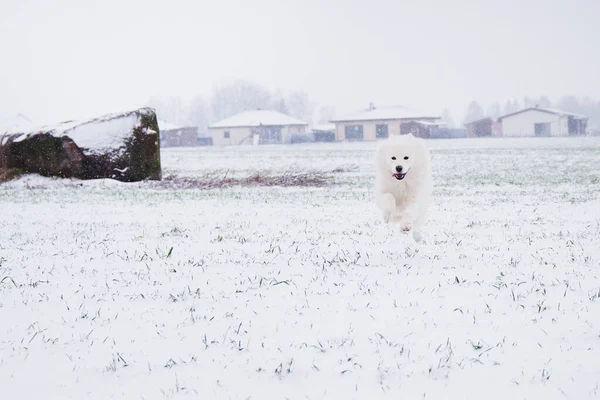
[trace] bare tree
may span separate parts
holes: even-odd
[[[237,80],[231,84],[219,86],[214,89],[211,100],[211,105],[213,116],[216,120],[223,119],[240,112],[249,110],[270,108],[272,97],[269,91],[265,88],[255,83],[241,80]]]
[[[317,116],[318,123],[328,123],[336,117],[336,111],[334,107],[328,106],[322,106],[318,111],[318,118]]]
[[[464,123],[468,123],[474,121],[479,120],[484,118],[484,112],[482,107],[478,102],[474,101],[469,104],[464,122]]]
[[[200,133],[205,133],[209,124],[210,124],[211,120],[209,107],[207,101],[201,96],[197,96],[192,99],[188,109],[188,115],[187,119],[192,126],[197,126]]]
[[[184,103],[181,97],[177,96],[172,96],[167,100],[165,113],[169,121],[179,125],[185,125],[187,117],[185,108]]]
[[[304,121],[311,121],[314,108],[314,106],[310,103],[307,92],[302,92],[296,91],[290,93],[287,97],[286,104],[289,111],[289,115]]]
[[[490,117],[495,120],[500,116],[502,112],[500,104],[497,100],[496,102],[491,103],[488,107],[486,113],[487,116]]]
[[[187,117],[183,100],[177,96],[171,97],[164,99],[157,96],[153,96],[148,100],[147,105],[155,109],[157,116],[157,118],[174,124],[185,124]]]
[[[570,112],[577,113],[581,112],[581,103],[579,98],[575,96],[565,96],[561,98],[560,98],[558,103],[558,107],[563,110],[566,111]]]
[[[161,111],[164,110],[164,103],[162,98],[158,96],[153,96],[148,99],[146,105],[152,108],[156,111],[157,117],[157,118],[162,119],[161,116]]]
[[[538,99],[537,105],[538,104],[539,107],[546,108],[550,108],[552,107],[552,103],[550,99],[547,96],[543,95]]]
[[[271,108],[275,110],[284,114],[289,115],[289,111],[287,107],[286,101],[283,94],[281,90],[277,90],[275,94],[272,97],[272,104]]]
[[[515,112],[520,111],[522,108],[518,100],[516,99],[509,99],[505,104],[504,111],[504,115],[511,114]]]
[[[523,108],[528,108],[535,107],[537,104],[537,100],[528,96],[524,96],[523,101]]]

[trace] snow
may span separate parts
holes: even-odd
[[[17,115],[11,118],[5,119],[0,121],[0,133],[4,133],[9,131],[13,131],[19,129],[30,129],[33,125],[32,121],[27,117],[21,114],[17,114]]]
[[[159,119],[157,120],[160,132],[161,131],[174,130],[181,129],[181,126]]]
[[[447,125],[447,123],[440,120],[441,121],[437,121],[417,120],[416,123],[426,126],[440,126]]]
[[[317,124],[312,127],[312,130],[318,132],[324,132],[335,131],[336,127],[337,126],[333,123],[326,123],[322,124]]]
[[[15,142],[20,142],[26,139],[29,136],[26,134],[21,134],[21,135],[17,137],[12,141]],[[5,140],[3,140],[3,145],[5,142]],[[8,139],[7,137],[6,139]]]
[[[142,109],[135,111],[122,113],[110,114],[92,120],[80,121],[68,121],[53,125],[48,125],[30,129],[13,141],[21,141],[40,132],[49,133],[56,137],[61,137],[65,135],[71,138],[80,148],[84,149],[84,154],[94,154],[123,147],[125,142],[131,137],[134,129],[140,125],[140,114],[148,113],[151,109]],[[21,133],[16,130],[15,133]]]
[[[374,143],[339,143],[223,148],[161,149],[164,175],[198,176],[226,168],[233,174],[252,174],[255,170],[324,169],[352,164],[359,168],[334,176],[339,185],[328,188],[235,188],[211,191],[159,189],[155,183],[65,180],[32,176],[0,186],[0,380],[3,398],[83,399],[131,398],[318,399],[424,399],[597,399],[600,394],[600,247],[600,138],[534,138],[521,140],[473,139],[429,141],[434,165],[435,203],[422,246],[381,221],[371,201]]]
[[[333,122],[365,121],[384,120],[407,119],[412,119],[433,118],[440,119],[440,117],[434,113],[429,113],[400,106],[385,106],[366,110],[334,119]]]
[[[227,128],[242,127],[271,126],[302,125],[307,125],[307,123],[279,112],[271,110],[251,110],[239,113],[210,125],[209,128]]]

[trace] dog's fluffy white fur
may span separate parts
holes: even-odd
[[[431,173],[431,157],[424,140],[410,135],[393,135],[379,143],[376,154],[376,168],[375,201],[382,214],[385,223],[398,223],[403,232],[412,231],[413,238],[418,242],[422,240],[422,229],[426,221],[427,215],[431,202],[433,184]]]

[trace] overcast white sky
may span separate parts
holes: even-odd
[[[339,0],[164,0],[0,0],[0,119],[21,112],[41,124],[141,106],[153,95],[181,95],[185,100],[196,94],[209,95],[214,84],[237,78],[250,79],[271,88],[307,90],[313,103],[336,106],[338,114],[375,104],[401,104],[438,113],[449,106],[459,121],[470,99],[480,100],[485,106],[489,101],[544,94],[553,99],[565,94],[600,97],[600,0],[478,0],[375,0],[365,1]]]

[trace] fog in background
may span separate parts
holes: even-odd
[[[401,105],[449,118],[454,126],[478,116],[497,114],[528,105],[562,106],[574,111],[588,108],[593,126],[600,118],[593,115],[600,110],[600,36],[597,26],[600,16],[600,1],[588,0],[393,1],[291,0],[147,1],[1,0],[0,13],[0,121],[21,113],[37,123],[48,123],[148,105],[158,108],[159,117],[180,124],[205,124],[247,107],[267,106],[316,122],[374,105]]]

